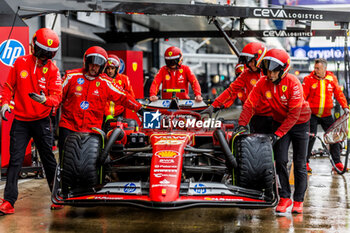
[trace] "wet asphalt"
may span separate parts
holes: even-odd
[[[276,214],[273,209],[254,210],[233,208],[198,208],[170,211],[160,211],[129,207],[106,206],[102,207],[66,207],[61,210],[50,211],[50,193],[45,179],[29,179],[21,180],[19,186],[20,195],[15,207],[16,212],[14,215],[0,216],[0,233],[45,232],[167,232],[263,232],[275,232],[350,232],[350,198],[348,181],[350,176],[349,172],[342,176],[332,173],[329,158],[319,157],[311,160],[311,165],[313,169],[313,174],[309,176],[309,184],[305,198],[303,214],[291,214],[290,209],[284,214]],[[4,180],[0,184],[0,195],[3,196]]]

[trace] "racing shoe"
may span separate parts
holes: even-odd
[[[294,201],[293,207],[292,209],[292,213],[300,214],[303,213],[303,202],[300,202]]]
[[[15,211],[13,206],[7,201],[3,199],[0,198],[0,199],[2,202],[2,204],[0,206],[0,214],[4,215],[9,214],[14,214]]]
[[[275,211],[279,213],[285,213],[287,208],[292,205],[292,202],[290,198],[280,198],[280,200],[277,206]]]
[[[64,207],[64,205],[62,205],[52,204],[50,208],[52,210],[57,210],[65,208]]]
[[[312,169],[311,168],[309,165],[309,163],[306,163],[307,172],[310,173],[312,173]]]
[[[338,170],[343,171],[344,167],[342,163],[340,162],[338,163],[335,164],[335,165]],[[332,170],[335,170],[333,167]]]

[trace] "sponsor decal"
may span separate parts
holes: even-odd
[[[166,189],[162,189],[161,193],[164,195],[166,194]]]
[[[168,164],[175,163],[174,159],[160,159],[159,162],[160,163]]]
[[[112,60],[108,60],[108,64],[111,65],[113,64]]]
[[[272,95],[270,91],[266,91],[265,95],[267,99],[271,99],[272,97]]]
[[[87,110],[89,107],[89,102],[87,101],[82,101],[80,104],[80,108],[83,110]]]
[[[53,44],[53,40],[52,39],[48,39],[47,41],[47,45],[50,46]]]
[[[98,81],[96,83],[96,87],[99,87],[101,83]]]
[[[205,194],[207,192],[206,187],[204,184],[196,184],[194,187],[194,191],[199,194]]]
[[[256,79],[252,79],[250,82],[251,85],[254,86],[256,85],[257,81]]]
[[[239,98],[242,98],[243,96],[242,92],[238,92],[237,95]]]
[[[323,14],[311,13],[286,12],[284,9],[275,9],[261,8],[257,8],[253,10],[253,15],[257,17],[272,18],[290,19],[307,20],[321,20],[324,18]]]
[[[158,173],[154,173],[154,176],[157,178],[166,177],[170,177],[174,178],[178,176],[174,174],[170,174]]]
[[[170,75],[167,74],[165,77],[165,80],[169,81],[170,79]]]
[[[159,141],[154,144],[157,145],[179,145],[183,144],[183,141],[173,140],[159,140]]]
[[[28,72],[26,70],[22,70],[20,73],[20,77],[24,79],[28,76]]]
[[[178,186],[171,184],[154,184],[150,187],[154,188],[155,187],[170,187],[175,188]]]
[[[119,58],[120,60],[120,67],[119,72],[120,74],[124,72],[125,70],[125,63],[123,59]]]
[[[179,72],[182,73],[183,73],[183,69],[179,69]]]
[[[85,80],[82,78],[78,78],[77,83],[81,85],[84,84]]]
[[[169,150],[161,150],[163,151],[159,151],[155,153],[155,157],[156,156],[160,158],[174,158],[179,155],[178,152]]]
[[[169,100],[165,100],[162,102],[162,106],[166,107],[166,108],[170,106],[171,101]]]
[[[133,183],[128,183],[124,185],[124,190],[122,190],[126,193],[134,193],[136,190],[136,185]]]
[[[122,85],[122,81],[120,80],[118,80],[118,84],[121,85]]]
[[[185,103],[186,106],[193,106],[194,102],[195,101],[189,100],[188,99]]]
[[[144,112],[143,117],[143,128],[148,129],[159,129],[161,126],[161,112],[160,114],[158,110],[155,112]]]
[[[82,91],[83,87],[79,85],[77,86],[76,87],[76,91],[78,91],[78,92]]]
[[[286,92],[287,88],[287,86],[285,85],[282,86],[282,91],[285,92]]]
[[[132,68],[135,73],[136,71],[138,66],[137,62],[133,62],[132,64]]]
[[[169,51],[168,55],[171,56],[172,56],[172,51]]]
[[[46,82],[46,81],[45,77],[41,77],[38,81],[40,83],[41,83],[45,84]]]
[[[309,37],[313,36],[312,32],[311,31],[307,32],[302,31],[300,32],[293,32],[282,30],[266,30],[264,31],[263,32],[263,36],[268,37]]]
[[[25,54],[25,50],[23,44],[18,41],[14,39],[9,39],[11,40],[6,40],[1,43],[0,46],[0,51],[2,51],[2,53],[0,55],[0,61],[7,66],[12,66],[15,61],[18,57],[26,55]]]
[[[316,89],[318,85],[316,84],[318,83],[314,83],[312,86],[313,89]]]
[[[96,89],[93,93],[93,95],[99,96],[99,91]]]
[[[154,172],[163,173],[177,173],[177,169],[155,169]]]
[[[161,184],[167,184],[171,183],[167,180],[165,179],[159,182]]]
[[[43,73],[46,74],[48,70],[48,68],[47,67],[43,67]]]

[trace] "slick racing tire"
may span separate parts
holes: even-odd
[[[68,136],[65,143],[64,148],[62,163],[61,180],[61,186],[63,194],[66,194],[71,191],[76,191],[87,190],[93,187],[98,184],[98,177],[97,164],[99,156],[100,148],[101,144],[100,139],[97,135],[79,133],[75,133]]]
[[[273,151],[271,142],[268,136],[260,134],[252,134],[248,135],[242,135],[238,137],[235,141],[235,148],[238,167],[235,171],[236,180],[236,184],[241,187],[262,191],[265,191],[266,194],[270,196],[274,185],[275,175],[275,171],[273,157]]]

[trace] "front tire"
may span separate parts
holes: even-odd
[[[239,136],[236,140],[235,145],[238,167],[235,172],[236,174],[236,184],[241,187],[267,192],[265,193],[270,196],[274,185],[275,175],[275,171],[273,157],[273,152],[272,145],[270,139],[266,135],[258,134],[251,134],[249,135],[245,135]]]
[[[86,190],[91,188],[98,184],[98,177],[97,164],[100,152],[101,143],[100,139],[97,135],[82,133],[73,133],[67,137],[66,141],[64,145],[63,157],[62,161],[61,182],[62,192],[65,194],[75,190]]]

